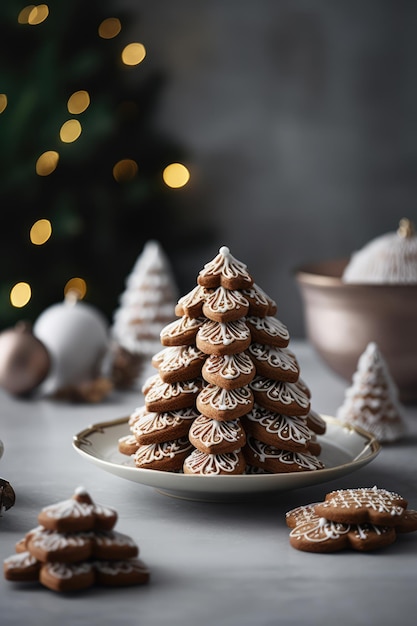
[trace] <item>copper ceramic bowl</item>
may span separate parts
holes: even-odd
[[[358,359],[370,341],[376,342],[388,365],[391,374],[398,387],[401,401],[408,404],[417,404],[417,285],[393,285],[345,284],[340,278],[349,259],[337,259],[300,266],[294,273],[299,287],[304,307],[305,328],[307,337],[327,365],[340,376],[350,381],[357,367]]]

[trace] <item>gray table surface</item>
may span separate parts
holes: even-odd
[[[0,463],[0,476],[10,481],[16,491],[16,504],[0,518],[0,561],[14,552],[15,543],[35,525],[39,508],[69,498],[77,486],[84,486],[98,503],[115,507],[120,515],[115,529],[131,536],[139,544],[141,556],[151,570],[151,581],[147,586],[116,589],[92,588],[74,595],[58,594],[40,586],[14,584],[0,578],[0,624],[62,625],[107,624],[158,626],[201,625],[244,626],[332,624],[390,626],[403,616],[414,616],[417,610],[417,533],[401,536],[394,545],[372,554],[347,551],[327,555],[299,552],[289,545],[289,531],[285,524],[285,512],[296,506],[321,500],[330,489],[375,485],[397,491],[408,499],[410,508],[417,508],[417,407],[406,407],[404,412],[409,434],[400,442],[383,445],[381,452],[371,463],[353,473],[328,483],[265,495],[260,501],[200,502],[175,498],[104,471],[78,454],[72,446],[73,435],[91,424],[127,415],[143,401],[139,390],[114,394],[104,402],[96,405],[74,405],[43,399],[21,400],[0,392],[0,438],[6,447]],[[348,383],[332,374],[305,341],[292,341],[290,346],[298,358],[303,378],[311,388],[314,408],[322,414],[333,415],[342,401]]]

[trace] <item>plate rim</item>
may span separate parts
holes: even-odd
[[[227,494],[233,494],[233,484],[237,489],[243,482],[252,486],[257,483],[268,486],[267,490],[280,490],[279,483],[293,480],[294,484],[293,488],[297,488],[311,484],[320,483],[332,480],[335,476],[348,474],[370,462],[378,455],[382,448],[381,444],[374,435],[358,426],[343,422],[332,416],[320,414],[327,424],[336,426],[362,438],[363,446],[360,452],[350,461],[334,466],[311,471],[304,471],[288,473],[262,474],[243,474],[226,476],[222,475],[193,475],[142,468],[116,463],[88,453],[82,446],[89,445],[89,436],[98,432],[106,433],[109,429],[124,424],[128,425],[129,415],[105,421],[95,422],[73,435],[72,445],[80,455],[104,470],[116,474],[120,477],[166,493],[194,492],[198,493],[202,483],[205,487],[204,494],[208,491],[216,492],[220,486],[228,485]],[[184,479],[184,486],[169,486],[170,479],[177,481]],[[149,480],[150,476],[155,477],[156,481],[161,478],[161,484],[155,484],[153,479]],[[212,489],[207,489],[208,483]],[[322,439],[326,435],[319,435]],[[307,480],[303,485],[303,478]],[[286,487],[286,491],[292,488]]]

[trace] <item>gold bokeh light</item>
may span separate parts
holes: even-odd
[[[64,288],[64,295],[67,297],[71,296],[75,296],[75,298],[80,300],[84,298],[86,294],[87,290],[87,286],[85,280],[79,277],[74,277],[69,279],[66,284]]]
[[[122,54],[122,60],[125,65],[134,66],[140,64],[144,59],[146,55],[146,50],[143,44],[139,43],[130,43],[123,49]]]
[[[17,19],[19,24],[37,25],[45,21],[49,14],[49,8],[47,4],[41,4],[37,5],[28,5],[20,11]]]
[[[77,140],[81,134],[82,130],[81,124],[78,120],[74,119],[70,119],[64,123],[61,127],[60,132],[60,138],[62,142],[67,143],[71,143]]]
[[[173,163],[164,168],[162,176],[164,181],[167,186],[171,188],[180,188],[186,185],[190,179],[190,175],[189,171],[183,164],[179,163]]]
[[[138,166],[135,160],[129,159],[122,159],[115,164],[113,168],[113,175],[116,181],[121,183],[131,181],[137,174],[138,170]]]
[[[40,176],[47,176],[51,174],[56,168],[59,160],[59,156],[58,152],[54,151],[46,151],[39,157],[36,163],[36,173]]]
[[[67,108],[70,114],[79,114],[83,112],[87,109],[90,104],[90,97],[88,92],[84,90],[80,90],[72,94],[68,100],[67,104]]]
[[[8,102],[7,95],[3,93],[1,93],[0,96],[0,114],[4,112],[4,111],[7,107]]]
[[[37,245],[43,245],[50,238],[52,233],[52,229],[51,222],[46,219],[38,219],[32,226],[30,230],[30,240],[32,244]]]
[[[25,282],[19,282],[13,286],[10,292],[10,301],[13,307],[20,308],[25,306],[29,301],[31,297],[31,288],[29,284]]]
[[[121,29],[121,21],[117,18],[111,17],[102,21],[99,26],[98,31],[99,36],[104,39],[110,39],[116,37],[120,33]]]

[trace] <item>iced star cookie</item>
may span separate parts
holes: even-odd
[[[170,384],[161,380],[158,373],[145,383],[143,387],[143,392],[145,396],[145,405],[148,412],[158,412],[173,411],[194,406],[198,394],[201,390],[202,380],[196,379]]]
[[[131,431],[137,444],[144,445],[177,439],[187,435],[192,421],[200,414],[192,407],[183,409],[179,409],[175,411],[168,411],[159,413],[155,412],[147,412],[137,421],[131,427]]]
[[[67,563],[81,561],[89,558],[92,553],[92,537],[87,533],[62,533],[41,528],[29,534],[26,544],[27,549],[33,557],[42,562],[65,562]]]
[[[184,474],[220,475],[226,475],[243,474],[246,466],[245,458],[241,450],[237,450],[233,452],[220,454],[208,454],[196,449],[185,459],[183,469]]]
[[[203,307],[202,312],[208,319],[219,322],[226,322],[235,321],[246,316],[249,309],[249,300],[239,291],[226,289],[220,285],[214,291],[207,295]]]
[[[207,454],[219,454],[227,452],[232,452],[243,447],[246,442],[246,435],[239,420],[220,421],[201,415],[192,422],[189,434],[189,439],[192,444],[201,451]]]
[[[94,529],[111,530],[117,521],[117,512],[113,509],[109,507],[104,507],[94,503],[86,490],[82,487],[78,487],[71,498],[42,508],[38,516],[38,523],[46,529],[61,532],[77,532],[86,531]]]
[[[202,316],[203,305],[208,295],[211,291],[199,285],[197,285],[188,293],[183,296],[179,299],[175,308],[175,313],[178,317],[185,316],[192,318],[198,318]]]
[[[277,306],[274,300],[271,299],[258,285],[254,283],[251,288],[242,290],[243,296],[249,300],[249,309],[248,314],[249,316],[260,317],[274,316],[277,311]]]
[[[242,352],[248,348],[251,342],[251,334],[245,320],[239,320],[228,322],[217,322],[210,320],[205,321],[200,327],[196,335],[196,344],[198,348],[208,355],[213,354],[218,355],[233,354]]]
[[[287,327],[278,319],[272,316],[261,317],[247,316],[246,322],[250,330],[253,342],[283,348],[287,347],[290,340],[290,336]]]
[[[288,383],[280,381],[276,381],[260,376],[256,376],[249,386],[253,392],[256,403],[265,408],[277,413],[285,414],[291,416],[306,416],[310,410],[310,401],[308,397],[300,388],[296,383]]]
[[[243,451],[248,465],[262,468],[271,473],[287,473],[305,471],[315,471],[324,468],[324,464],[315,456],[308,452],[296,452],[276,448],[260,441],[249,435]]]
[[[394,527],[384,526],[377,526],[369,523],[359,524],[346,524],[333,521],[314,515],[310,520],[300,522],[291,529],[289,539],[291,546],[302,551],[322,553],[336,552],[350,547],[355,550],[364,552],[379,549],[393,543],[396,539],[396,533]]]
[[[296,382],[299,377],[300,371],[296,356],[287,348],[279,348],[275,346],[267,346],[257,343],[252,343],[248,348],[247,352],[254,361],[258,375],[274,380],[278,380],[288,382]]]
[[[195,346],[174,346],[165,348],[153,356],[152,360],[152,364],[158,371],[160,377],[163,382],[171,384],[178,382],[183,382],[200,376],[202,367],[206,357],[204,353]]]
[[[315,510],[316,514],[327,519],[343,523],[359,524],[368,523],[380,525],[396,526],[404,515],[408,502],[398,494],[384,489],[379,489],[375,486],[371,488],[342,489],[326,494],[325,501],[316,505]]]
[[[282,414],[276,413],[255,404],[254,408],[241,418],[247,432],[255,438],[279,449],[308,452],[312,437],[312,433],[309,428],[305,418],[297,417],[291,417]]]
[[[250,383],[253,379],[256,373],[255,365],[249,355],[244,352],[240,353],[227,355],[210,355],[206,360],[202,369],[202,377],[208,382],[226,389],[231,389],[244,386]]]
[[[202,390],[197,397],[196,404],[198,410],[201,414],[214,419],[226,421],[237,419],[253,408],[254,400],[254,395],[248,386],[228,390],[209,383]]]
[[[34,582],[38,580],[41,563],[27,551],[23,551],[12,555],[5,559],[3,563],[3,570],[5,579],[10,581],[19,582]]]
[[[144,469],[152,469],[175,472],[181,469],[185,459],[193,449],[193,447],[186,436],[172,441],[144,445],[140,445],[133,457],[136,467]]]
[[[129,456],[133,455],[137,450],[139,446],[139,443],[136,438],[133,434],[129,434],[121,437],[118,440],[118,451],[122,454]]]
[[[95,573],[93,563],[86,561],[79,563],[71,563],[49,562],[42,564],[40,569],[39,580],[44,586],[52,590],[60,592],[76,591],[91,587],[95,582]]]
[[[253,280],[247,270],[247,266],[243,263],[237,260],[230,252],[229,247],[223,246],[219,249],[218,255],[211,261],[205,264],[203,269],[199,273],[197,280],[198,284],[208,288],[215,288],[222,286],[230,290],[235,290],[248,288],[252,286]]]
[[[184,316],[177,320],[173,321],[162,329],[160,335],[160,341],[163,346],[174,346],[191,345],[195,343],[195,338],[198,330],[205,321],[206,321],[204,317],[196,318],[192,318]]]
[[[96,581],[99,585],[115,587],[138,585],[149,583],[150,577],[150,572],[147,566],[140,559],[135,558],[131,559],[121,560],[94,561],[94,567],[96,575]]]
[[[110,531],[100,531],[90,535],[92,550],[92,559],[109,560],[122,560],[136,558],[139,553],[139,548],[133,539],[129,536],[114,530]]]

